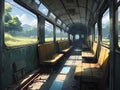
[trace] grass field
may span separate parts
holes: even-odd
[[[109,39],[106,39],[104,38],[103,37],[102,42],[108,45],[110,44],[110,43]]]
[[[7,33],[5,33],[5,42],[6,46],[15,46],[28,44],[32,44],[37,42],[37,39],[36,38],[22,37],[14,37],[11,35]],[[45,38],[45,42],[53,41],[53,40],[52,36],[51,38]],[[61,38],[56,38],[56,40],[61,40]]]
[[[21,37],[14,37],[11,35],[7,33],[5,33],[5,44],[8,46],[15,46],[19,45],[30,44],[38,42],[37,41],[37,39],[35,38]]]

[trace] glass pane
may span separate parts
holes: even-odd
[[[48,9],[41,3],[38,9],[38,10],[44,14],[45,15],[49,14],[48,13]]]
[[[118,9],[118,44],[120,48],[120,6]]]
[[[49,18],[53,20],[55,20],[56,16],[52,13],[51,12]]]
[[[67,40],[68,38],[68,34],[63,30],[62,29],[61,36],[62,40]]]
[[[79,38],[79,34],[76,34],[75,37],[76,40],[80,39]]]
[[[61,25],[62,21],[61,23],[61,20],[58,19],[57,22],[58,25]]]
[[[63,22],[63,26],[65,29],[66,26]]]
[[[4,13],[5,21],[4,20],[5,28],[5,36],[4,34],[5,44],[8,46],[14,46],[26,44],[32,44],[37,42],[37,19],[36,15],[35,15],[26,9],[22,7],[14,2],[12,1],[14,0],[6,0],[5,3],[5,15]]]
[[[40,0],[36,0],[34,1],[38,4],[40,4]]]
[[[70,34],[70,39],[72,42],[73,38],[73,35]]]
[[[95,41],[98,41],[98,27],[96,22],[95,27]]]
[[[58,40],[56,41],[61,40],[61,32],[59,27],[56,27],[56,40]]]
[[[47,21],[45,21],[45,42],[52,41],[53,41],[53,25]]]
[[[110,34],[109,36],[110,32],[110,19],[109,14],[109,10],[108,8],[104,14],[103,13],[102,22],[102,42],[105,44],[109,45],[110,43]]]
[[[64,34],[64,39],[67,40],[68,40],[68,33],[66,31]]]
[[[64,40],[64,35],[65,37],[64,33],[65,34],[63,30],[62,29],[61,35],[61,39]]]

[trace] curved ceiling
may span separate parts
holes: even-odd
[[[93,19],[92,21],[94,20],[95,16],[95,13],[96,15],[98,8],[99,10],[100,3],[104,0],[40,0],[47,8],[55,14],[57,18],[58,18],[68,26],[70,27],[71,25],[75,25],[76,23],[79,24],[77,23],[85,24],[87,26],[89,21],[91,20],[89,19]]]
[[[36,5],[39,6],[42,2],[49,10],[49,12],[47,16],[49,16],[50,12],[52,12],[56,17],[56,22],[57,20],[57,19],[62,21],[62,23],[66,25],[67,29],[68,27],[70,28],[66,30],[70,30],[67,32],[72,33],[72,32],[76,33],[81,31],[81,27],[84,25],[86,27],[90,25],[90,24],[95,22],[97,15],[97,14],[99,11],[101,4],[106,0],[37,0],[41,2],[40,3]],[[20,1],[28,3],[27,1],[32,2],[31,3],[31,5],[35,4],[35,0],[30,0],[30,1],[29,0],[25,1],[27,0],[15,0],[16,2]],[[77,29],[73,31],[72,29]],[[34,9],[36,9],[35,7]]]

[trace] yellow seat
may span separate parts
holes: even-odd
[[[43,65],[48,64],[53,65],[59,61],[62,57],[64,54],[57,54],[55,51],[54,43],[52,41],[51,43],[39,44],[38,47],[39,56],[40,64],[45,64]]]

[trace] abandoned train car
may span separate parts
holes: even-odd
[[[0,0],[0,90],[68,90],[120,90],[120,54],[120,0]]]

